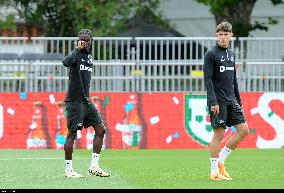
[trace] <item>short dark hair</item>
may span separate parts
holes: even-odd
[[[229,32],[232,32],[232,26],[229,22],[223,21],[225,22],[221,22],[221,23],[217,25],[216,30],[217,34],[219,31]]]
[[[84,39],[84,40],[89,39],[87,40],[92,40],[92,34],[90,30],[88,29],[81,29],[79,33],[78,32],[78,36],[79,40]]]

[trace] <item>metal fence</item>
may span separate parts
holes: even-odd
[[[203,76],[203,60],[205,51],[216,43],[216,38],[191,37],[177,38],[148,38],[142,37],[130,38],[113,38],[106,37],[104,38],[94,38],[92,46],[92,53],[94,60],[94,65],[93,74],[91,82],[91,91],[104,92],[177,92],[181,91],[190,92],[201,92],[205,91]],[[61,61],[53,58],[47,59],[36,58],[24,59],[23,55],[29,53],[45,54],[48,53],[57,53],[65,56],[74,49],[76,41],[76,37],[60,37],[62,38],[50,37],[14,38],[0,37],[0,92],[55,92],[66,91],[68,83],[68,74],[67,69],[61,63]],[[237,74],[239,85],[241,91],[258,91],[283,92],[284,74],[284,62],[282,58],[284,54],[284,38],[241,38],[232,40],[231,47],[236,53],[238,67]],[[11,57],[17,55],[17,58],[1,58],[1,54],[7,57],[7,53],[14,53]]]

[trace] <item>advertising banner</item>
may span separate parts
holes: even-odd
[[[203,148],[207,148],[213,135],[213,131],[208,114],[206,95],[193,93],[90,93],[91,99],[101,114],[107,128],[107,132],[105,136],[103,148],[111,149],[146,149]],[[64,144],[67,132],[67,125],[65,116],[64,101],[65,93],[1,93],[0,98],[0,148],[15,148],[30,149],[47,148],[62,149]],[[241,93],[243,108],[249,128],[249,134],[239,146],[241,148],[284,148],[284,93],[266,93],[256,92],[250,93],[246,93]],[[92,140],[95,135],[92,127],[77,132],[78,136],[75,143],[76,148],[92,149]],[[224,145],[237,130],[234,126],[226,129],[225,137],[222,142]]]

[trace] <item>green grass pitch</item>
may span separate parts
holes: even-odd
[[[284,188],[284,149],[236,149],[228,158],[226,164],[227,170],[234,179],[231,181],[209,181],[210,166],[208,149],[156,150],[102,150],[100,162],[101,167],[112,175],[107,178],[102,178],[94,176],[88,176],[87,171],[91,157],[91,150],[74,150],[73,157],[73,167],[75,171],[83,175],[83,178],[64,178],[64,171],[65,167],[63,150],[8,150],[0,149],[0,189],[103,189],[129,189],[145,189],[149,188],[154,189],[193,189],[232,188],[239,189],[243,188],[264,189]]]

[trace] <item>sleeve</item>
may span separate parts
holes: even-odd
[[[206,53],[204,59],[204,73],[205,83],[207,91],[207,97],[208,101],[207,102],[209,106],[213,106],[218,104],[214,90],[214,88],[212,80],[213,74],[214,56],[212,52],[210,51]]]
[[[76,60],[76,56],[78,52],[78,50],[76,47],[72,52],[67,55],[63,60],[62,63],[65,67],[69,67],[74,64]]]
[[[238,87],[238,84],[236,76],[236,68],[234,71],[234,91],[235,97],[239,105],[242,106],[241,98],[240,95]]]

